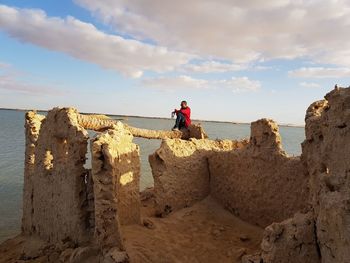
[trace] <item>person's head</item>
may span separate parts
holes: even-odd
[[[181,104],[181,108],[187,108],[187,101],[182,101]]]

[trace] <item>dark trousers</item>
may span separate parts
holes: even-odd
[[[181,129],[181,128],[185,127],[185,119],[184,115],[180,112],[179,113],[178,111],[177,116],[174,127],[175,128]]]

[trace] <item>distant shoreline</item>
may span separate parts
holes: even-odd
[[[171,120],[171,118],[161,117],[142,116],[134,115],[127,115],[111,114],[105,113],[85,112],[81,112],[79,113],[86,114],[102,114],[107,116],[120,117],[142,118],[151,119],[156,119]],[[202,122],[219,123],[224,123],[238,125],[250,125],[250,123],[246,122],[227,121],[209,120],[196,119],[192,119],[192,121]],[[290,124],[277,124],[281,127],[303,128],[304,128],[304,125]],[[25,112],[30,111],[35,109],[26,109],[6,108],[0,108],[0,110],[19,111]],[[48,110],[44,110],[36,109],[37,112],[48,112]]]

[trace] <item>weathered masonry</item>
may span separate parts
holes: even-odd
[[[302,156],[290,157],[283,151],[277,124],[273,120],[262,119],[252,123],[250,139],[240,141],[208,139],[200,125],[196,125],[183,132],[153,131],[135,128],[116,121],[80,114],[73,108],[54,108],[45,117],[32,111],[26,114],[26,134],[22,234],[27,237],[36,237],[54,247],[57,254],[54,262],[122,262],[130,261],[125,243],[124,227],[141,225],[143,216],[139,190],[140,168],[140,148],[133,141],[134,136],[163,139],[161,146],[149,159],[154,179],[154,209],[157,217],[168,217],[176,211],[190,207],[208,197],[212,198],[220,205],[246,222],[265,228],[261,249],[254,254],[242,256],[242,262],[350,262],[350,160],[350,89],[338,88],[326,95],[324,100],[311,104],[306,113],[306,138],[302,146]],[[84,169],[89,139],[91,144],[92,170]],[[94,138],[89,138],[87,128],[100,131]]]

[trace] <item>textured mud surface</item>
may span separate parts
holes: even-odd
[[[288,157],[283,150],[277,124],[271,120],[262,119],[252,123],[250,140],[237,141],[216,141],[205,139],[205,134],[201,127],[192,127],[189,131],[178,133],[134,129],[119,122],[114,122],[94,116],[82,116],[74,108],[52,109],[45,118],[30,111],[26,116],[26,151],[24,181],[22,235],[0,244],[0,262],[96,262],[105,263],[128,262],[233,262],[256,263],[346,263],[350,262],[350,150],[350,89],[337,88],[325,96],[325,100],[311,104],[306,113],[306,136],[300,157]],[[149,157],[155,183],[154,188],[139,193],[140,163],[138,146],[132,142],[133,136],[166,138],[156,152]],[[84,169],[86,150],[89,138],[86,128],[106,129],[92,140],[92,171]]]

